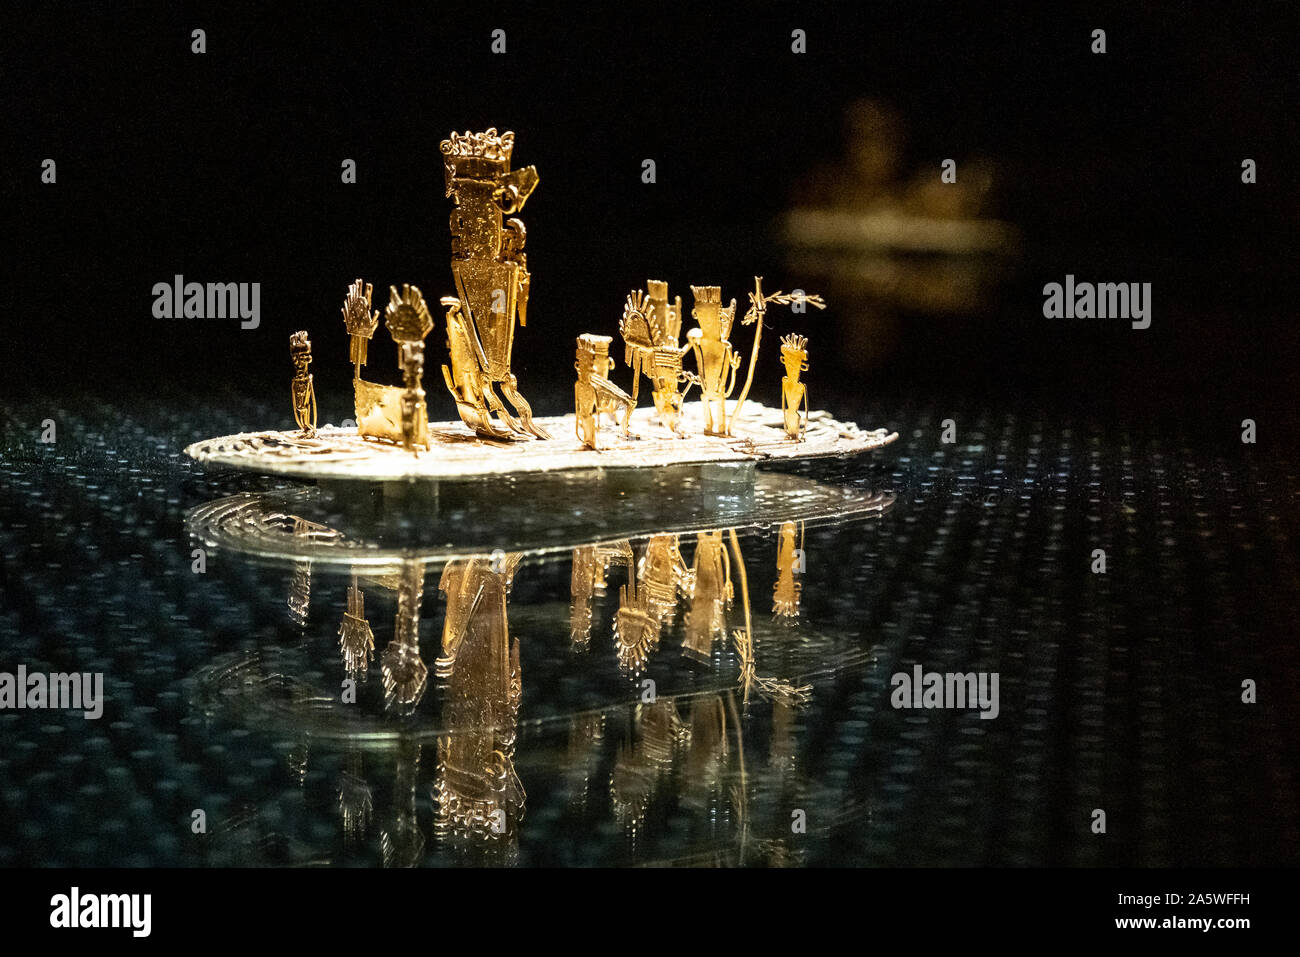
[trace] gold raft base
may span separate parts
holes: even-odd
[[[387,440],[401,445],[404,440],[402,424],[402,399],[405,389],[370,382],[354,377],[355,407],[358,425],[358,432],[361,436]],[[426,405],[422,400],[417,406],[414,444],[425,447],[429,446],[429,427]]]
[[[392,443],[367,438],[355,429],[324,425],[312,439],[289,430],[244,433],[193,443],[185,452],[202,463],[307,479],[402,480],[462,480],[521,473],[550,473],[650,468],[694,464],[736,464],[855,455],[883,447],[897,440],[899,434],[882,429],[863,431],[854,424],[836,421],[827,412],[811,412],[803,442],[786,437],[781,410],[750,402],[728,438],[702,434],[702,409],[697,401],[683,407],[686,438],[676,436],[656,420],[653,408],[640,408],[631,416],[631,432],[640,438],[623,438],[618,429],[605,424],[600,431],[601,450],[587,449],[576,436],[573,414],[537,420],[555,439],[520,442],[496,442],[480,438],[459,421],[428,425],[429,450],[414,454]],[[397,435],[400,442],[400,414]]]

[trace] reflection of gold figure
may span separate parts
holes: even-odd
[[[358,845],[363,840],[368,829],[373,811],[373,792],[362,773],[362,754],[360,750],[352,750],[347,754],[338,792],[338,805],[346,846],[351,847]]]
[[[419,644],[419,624],[424,582],[424,569],[422,564],[411,561],[404,564],[398,584],[398,606],[395,621],[395,636],[383,653],[381,663],[386,707],[398,706],[404,712],[414,711],[426,690],[428,670],[420,655]]]
[[[801,547],[796,547],[796,523],[792,521],[785,521],[780,528],[777,558],[778,577],[774,587],[773,612],[776,616],[789,619],[798,616],[801,597],[801,583],[795,579],[796,570],[802,572],[802,562],[797,560],[802,552]]]
[[[568,740],[564,764],[566,784],[571,803],[580,808],[586,807],[589,794],[589,787],[592,774],[601,763],[603,752],[605,717],[603,713],[588,712],[572,716],[569,720]]]
[[[312,564],[310,560],[300,560],[294,562],[288,605],[291,618],[301,626],[307,622],[311,591],[311,576]],[[287,521],[291,523],[293,536],[297,539],[304,540],[304,550],[308,542],[327,541],[338,534],[334,529],[293,515],[276,514],[276,521]]]
[[[685,637],[683,643],[683,654],[705,662],[710,658],[715,639],[726,637],[726,609],[735,597],[731,578],[730,557],[723,543],[721,530],[698,532],[693,568],[694,585],[689,610],[685,618]]]
[[[650,801],[661,782],[670,772],[678,755],[690,742],[691,730],[682,719],[672,699],[665,698],[648,705],[638,704],[635,708],[633,723],[636,739],[635,743],[621,743],[610,779],[610,796],[616,818],[633,834],[642,826]]]
[[[412,449],[416,446],[427,447],[429,442],[427,412],[420,383],[423,357],[423,340],[433,328],[433,321],[420,289],[407,283],[399,294],[397,287],[390,287],[390,301],[386,309],[386,325],[398,348],[399,364],[403,367],[404,387],[395,387],[373,383],[360,378],[360,364],[365,362],[365,330],[374,328],[363,316],[369,305],[369,286],[363,298],[357,280],[350,289],[344,308],[344,317],[353,341],[355,411],[359,433],[365,437],[383,439]]]
[[[597,435],[600,414],[604,412],[613,416],[618,408],[622,408],[621,428],[624,435],[629,435],[628,424],[635,401],[607,378],[612,361],[608,354],[611,337],[585,334],[578,337],[575,367],[578,376],[575,385],[575,430],[577,435],[588,448],[598,450]]]
[[[444,161],[446,194],[455,204],[450,219],[452,238],[452,268],[458,296],[444,298],[451,366],[443,366],[444,377],[463,421],[481,435],[489,438],[550,437],[533,422],[530,405],[518,394],[511,364],[515,320],[525,326],[530,283],[526,260],[524,222],[513,217],[503,224],[503,214],[518,213],[539,183],[535,167],[510,170],[515,134],[490,128],[482,133],[453,133],[439,145]],[[492,389],[496,383],[519,417],[510,414]],[[493,412],[505,428],[492,423]]]
[[[404,387],[399,397],[401,442],[406,449],[414,450],[415,446],[428,447],[428,423],[424,392],[421,383],[423,373],[424,339],[432,329],[433,323],[427,307],[418,288],[406,285],[400,298],[395,287],[390,287],[390,302],[386,310],[387,324],[393,339],[399,343],[399,358],[403,372]]]
[[[354,379],[360,379],[360,368],[367,363],[368,344],[378,324],[378,310],[371,311],[373,284],[365,283],[359,277],[350,287],[342,309],[345,325],[351,338],[350,357],[354,365]]]
[[[698,381],[697,377],[683,369],[683,356],[689,347],[679,345],[681,318],[681,297],[676,297],[675,305],[669,305],[667,283],[650,279],[647,283],[648,295],[635,290],[628,296],[620,326],[620,330],[625,342],[625,361],[632,367],[633,379],[632,403],[635,403],[642,374],[650,379],[656,414],[662,424],[678,434],[684,394],[678,391],[680,383]]]
[[[571,638],[575,650],[585,650],[589,643],[592,621],[592,600],[594,595],[604,595],[606,588],[605,572],[612,560],[617,560],[631,568],[633,556],[630,544],[626,539],[611,544],[582,546],[573,550],[571,578]]]
[[[298,561],[294,563],[289,595],[287,601],[288,608],[291,619],[299,625],[305,625],[308,617],[311,589],[311,562]]]
[[[451,733],[439,739],[439,764],[434,790],[440,828],[490,839],[512,834],[523,812],[525,793],[514,767],[515,735],[522,690],[518,640],[511,642],[508,634],[507,599],[514,573],[522,556],[516,553],[499,560],[471,559],[452,561],[445,567],[440,584],[448,599],[442,653],[436,666],[439,676],[449,679],[445,715]]]
[[[782,409],[787,437],[801,442],[804,437],[808,407],[807,387],[800,380],[800,373],[807,370],[807,339],[794,333],[782,339],[781,353],[786,373],[782,380]]]
[[[678,591],[688,594],[692,591],[691,572],[686,566],[680,551],[679,538],[676,534],[660,534],[651,536],[639,566],[642,590],[647,593],[649,610],[663,623],[671,624],[676,618]]]
[[[696,301],[691,314],[699,324],[687,334],[688,341],[694,352],[700,380],[705,421],[705,433],[715,435],[728,435],[726,402],[735,386],[736,374],[742,358],[732,347],[729,336],[734,319],[736,304],[734,297],[727,308],[721,307],[721,289],[717,286],[691,286]]]
[[[315,436],[317,412],[313,378],[308,370],[312,359],[310,341],[305,331],[292,333],[290,346],[291,358],[295,369],[291,388],[295,420],[305,438]]]
[[[795,306],[801,310],[809,304],[820,310],[825,309],[825,303],[819,295],[811,295],[798,291],[787,294],[779,291],[765,296],[762,291],[762,277],[755,276],[755,290],[749,294],[750,305],[741,322],[745,325],[755,325],[755,331],[745,383],[727,422],[726,434],[730,434],[730,425],[738,419],[749,392],[757,364],[767,306],[772,303]]]
[[[373,657],[374,634],[365,616],[364,595],[359,586],[355,574],[348,590],[347,610],[339,627],[339,644],[345,671],[349,678],[365,681],[370,663]]]

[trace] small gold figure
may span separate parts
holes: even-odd
[[[690,744],[691,728],[681,717],[672,698],[661,698],[650,704],[637,704],[632,721],[636,740],[620,742],[614,767],[610,774],[609,789],[610,802],[615,816],[629,834],[634,835],[644,825],[646,814],[652,799]]]
[[[373,658],[374,634],[365,616],[364,597],[355,574],[348,590],[347,608],[339,628],[339,644],[345,671],[348,677],[354,680],[365,681],[369,665]]]
[[[687,339],[694,353],[701,386],[704,415],[704,432],[711,435],[729,435],[726,409],[726,402],[734,388],[741,357],[733,348],[729,338],[736,307],[735,298],[725,309],[721,304],[721,288],[717,286],[691,286],[696,301],[692,312],[698,326],[688,332]]]
[[[778,577],[774,587],[773,613],[778,617],[788,619],[798,616],[801,597],[801,584],[794,576],[803,570],[802,547],[795,547],[797,530],[795,521],[785,521],[780,528],[777,558]]]
[[[359,278],[350,286],[342,310],[345,325],[351,338],[350,357],[354,365],[354,379],[360,379],[360,368],[367,363],[368,344],[378,324],[379,315],[377,310],[371,311],[373,286]]]
[[[657,418],[678,436],[684,393],[678,391],[682,382],[697,383],[699,378],[683,369],[683,357],[690,347],[679,345],[681,318],[681,298],[676,296],[675,305],[669,305],[667,282],[649,279],[646,295],[635,289],[629,294],[619,328],[625,342],[625,361],[631,366],[634,378],[631,402],[635,404],[642,374],[650,379]]]
[[[295,419],[303,437],[314,437],[316,433],[316,424],[317,412],[313,378],[309,370],[312,359],[311,344],[306,331],[298,331],[291,335],[290,351],[294,369],[291,390]]]
[[[803,441],[806,429],[806,419],[808,408],[807,385],[800,381],[800,373],[807,370],[807,338],[797,334],[790,334],[782,339],[781,351],[786,373],[782,380],[782,409],[787,436],[796,441]]]
[[[451,198],[452,268],[458,296],[444,298],[451,366],[443,366],[444,378],[464,422],[482,436],[501,439],[551,436],[533,422],[531,407],[518,393],[511,360],[515,321],[525,326],[530,280],[524,249],[526,234],[523,222],[513,216],[503,224],[503,215],[518,213],[539,183],[535,167],[510,170],[515,134],[490,128],[482,133],[453,133],[439,145],[443,156],[446,197]],[[497,384],[518,415],[510,415],[493,390]],[[505,428],[492,423],[493,412]]]
[[[683,642],[683,654],[699,661],[709,661],[716,639],[726,637],[726,611],[734,599],[734,590],[731,578],[731,561],[720,530],[698,532],[693,565],[693,587],[690,606],[685,618],[685,636]]]
[[[577,372],[575,387],[575,432],[584,445],[594,450],[600,449],[597,440],[600,412],[623,408],[621,425],[623,434],[628,436],[628,423],[635,404],[633,399],[606,378],[612,360],[608,354],[611,337],[583,333],[577,340],[575,368]]]
[[[350,287],[343,313],[353,343],[355,411],[359,434],[368,438],[378,438],[401,445],[409,450],[428,447],[428,418],[422,385],[424,340],[433,328],[433,321],[419,287],[406,284],[400,294],[396,287],[390,287],[390,301],[386,309],[386,325],[398,349],[399,363],[403,371],[404,387],[393,387],[370,382],[360,377],[360,365],[366,361],[367,343],[377,321],[377,313],[367,317],[372,289],[367,285],[363,291],[359,280]]]

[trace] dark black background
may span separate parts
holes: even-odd
[[[260,396],[287,390],[289,332],[310,330],[324,421],[346,416],[348,368],[339,307],[349,281],[418,284],[431,300],[451,290],[439,142],[451,129],[514,128],[516,165],[536,164],[542,183],[525,210],[533,284],[529,326],[518,335],[515,364],[525,393],[544,414],[567,407],[574,335],[615,330],[625,292],[651,275],[684,292],[687,283],[714,283],[741,300],[756,272],[773,288],[808,285],[783,271],[773,227],[799,175],[841,152],[843,106],[863,94],[888,99],[907,117],[912,168],[978,152],[996,157],[1006,171],[1001,213],[1024,232],[1024,258],[991,315],[959,325],[909,322],[897,352],[859,388],[879,394],[1006,396],[1014,403],[1122,404],[1140,417],[1195,403],[1230,420],[1291,406],[1297,355],[1294,326],[1296,17],[1289,3],[1139,11],[1090,4],[1064,13],[1032,5],[768,4],[558,8],[529,4],[433,4],[400,13],[358,4],[336,7],[49,5],[7,13],[3,32],[6,206],[12,214],[0,304],[7,354],[5,391],[191,391],[197,403],[224,384]],[[1082,279],[1153,282],[1153,327],[1133,332],[1123,320],[1054,323],[1042,317],[1042,286],[1071,272]],[[263,324],[249,332],[234,322],[154,320],[152,286],[179,273],[198,281],[260,281]],[[818,385],[833,381],[836,343],[816,338]],[[373,377],[396,382],[395,361],[380,349]],[[1258,162],[1258,184],[1241,184],[1240,163],[1247,155]],[[42,158],[58,160],[58,184],[40,184]],[[508,54],[490,54],[490,31],[507,29]],[[1108,53],[1089,52],[1092,28],[1107,29]],[[357,185],[340,183],[342,158],[358,161]],[[807,30],[808,54],[790,53],[792,28]],[[190,53],[192,28],[207,30],[207,54]],[[640,182],[644,157],[657,160],[658,183]]]

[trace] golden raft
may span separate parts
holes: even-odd
[[[412,454],[400,446],[366,438],[355,429],[325,426],[310,438],[293,431],[269,431],[232,435],[191,444],[185,452],[202,463],[299,478],[375,480],[458,480],[514,473],[539,473],[674,466],[743,466],[775,461],[853,455],[883,447],[899,437],[884,430],[863,431],[851,423],[838,422],[825,413],[810,414],[804,441],[792,442],[784,434],[780,410],[751,402],[730,436],[711,436],[696,432],[683,440],[653,420],[654,409],[638,409],[631,418],[632,429],[641,438],[625,439],[613,433],[599,451],[588,448],[574,435],[574,415],[540,418],[537,423],[556,437],[550,440],[504,444],[480,438],[460,422],[441,422],[427,426],[432,449]],[[682,413],[688,424],[702,416],[697,403],[688,403]]]
[[[515,329],[525,326],[531,279],[527,266],[524,223],[516,216],[540,182],[535,167],[511,169],[514,133],[453,133],[441,145],[447,198],[451,199],[452,273],[457,294],[442,297],[448,360],[439,371],[461,421],[430,423],[425,387],[425,341],[436,325],[422,292],[415,285],[391,286],[384,322],[395,344],[403,381],[400,387],[371,382],[361,376],[380,317],[373,305],[373,285],[358,278],[350,287],[341,312],[351,343],[355,420],[318,429],[310,341],[305,330],[291,335],[293,413],[298,430],[242,433],[194,443],[185,452],[203,463],[311,479],[452,480],[525,473],[559,473],[682,466],[743,470],[761,462],[852,455],[883,447],[899,437],[883,429],[867,431],[809,408],[807,384],[800,377],[808,368],[808,339],[795,332],[781,338],[781,408],[748,402],[769,305],[788,307],[795,316],[826,307],[820,296],[800,291],[766,293],[757,275],[740,324],[754,329],[748,361],[731,343],[737,300],[724,307],[720,286],[692,286],[694,326],[683,335],[682,297],[669,300],[667,283],[655,279],[628,295],[618,327],[632,379],[630,394],[613,381],[612,337],[587,333],[576,337],[574,414],[535,419],[511,368]],[[636,408],[641,376],[649,381],[653,407]]]

